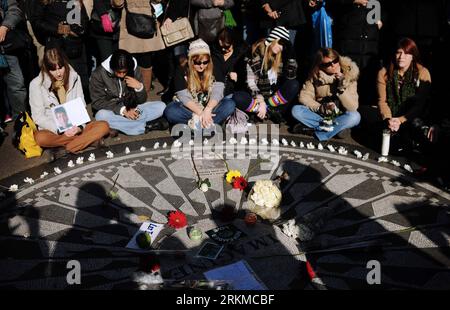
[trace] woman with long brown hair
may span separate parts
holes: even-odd
[[[176,96],[176,100],[167,106],[164,113],[169,122],[175,124],[188,124],[191,129],[199,130],[203,128],[209,128],[214,124],[219,124],[226,120],[235,110],[235,104],[233,100],[227,98],[223,98],[224,86],[224,78],[219,72],[215,71],[211,58],[210,48],[203,40],[199,39],[192,42],[189,47],[187,63],[184,68],[179,68],[174,80]]]
[[[358,125],[360,121],[360,115],[357,111],[359,103],[358,101],[357,82],[359,74],[359,70],[356,64],[347,57],[340,56],[338,52],[330,48],[322,48],[317,53],[313,68],[310,73],[309,79],[304,84],[299,96],[299,102],[302,104],[293,107],[292,112],[293,117],[301,123],[296,125],[293,130],[296,133],[308,133],[312,130],[317,138],[321,141],[326,141],[339,134],[344,130],[352,128]],[[333,124],[327,123],[329,117],[334,118]]]
[[[109,127],[107,122],[101,121],[97,121],[91,122],[84,126],[72,126],[63,132],[58,129],[58,125],[54,122],[51,109],[74,99],[81,98],[85,103],[80,77],[70,65],[66,57],[60,49],[56,47],[47,47],[44,53],[43,62],[40,74],[30,83],[30,103],[32,118],[38,127],[38,131],[35,134],[35,139],[38,145],[45,148],[50,148],[63,147],[67,152],[76,153],[84,149],[92,144],[98,145],[102,138],[109,133]],[[47,161],[51,161],[55,159],[55,154],[48,149],[43,153]]]

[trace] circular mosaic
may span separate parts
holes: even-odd
[[[173,157],[180,152],[169,139],[164,149],[163,142],[145,141],[145,150],[135,143],[128,145],[129,153],[124,145],[112,147],[114,158],[107,158],[104,152],[97,151],[95,161],[88,161],[89,154],[77,162],[77,157],[59,160],[52,165],[41,166],[3,181],[3,185],[19,184],[19,191],[7,194],[1,201],[1,237],[0,288],[41,289],[63,288],[106,289],[139,287],[133,280],[133,274],[142,266],[142,254],[126,247],[144,221],[166,224],[169,211],[181,211],[187,216],[189,227],[175,230],[165,225],[153,243],[161,268],[161,276],[166,282],[205,278],[206,271],[244,260],[268,289],[287,289],[304,288],[303,262],[307,261],[315,271],[315,278],[305,288],[347,289],[352,288],[431,288],[446,289],[450,288],[449,255],[449,195],[430,185],[417,182],[403,169],[388,163],[378,163],[374,154],[367,160],[358,159],[349,146],[347,156],[332,151],[325,144],[323,149],[309,149],[305,146],[311,140],[303,140],[303,149],[299,138],[286,138],[290,143],[264,145],[271,155],[263,163],[257,155],[260,145],[236,144],[231,151],[225,148],[214,158]],[[224,180],[220,157],[224,157],[229,168],[247,174],[250,187],[256,180],[273,179],[285,172],[289,175],[280,185],[283,196],[281,218],[272,223],[259,218],[255,226],[247,226],[244,221],[245,211],[248,207],[248,192],[235,189]],[[225,243],[215,259],[199,255],[205,243],[218,243],[205,232],[228,224],[241,233],[236,239]],[[72,260],[79,261],[81,269],[81,284],[68,285],[67,276],[71,270],[67,263]],[[369,261],[378,261],[381,267],[381,280],[379,285],[369,285]],[[208,175],[211,185],[207,192],[200,191],[197,184],[198,178],[195,168]],[[197,242],[189,238],[188,232],[193,226],[203,231],[203,238]],[[234,208],[235,217],[225,222],[221,215],[225,206]],[[293,225],[298,235],[290,235],[286,223]],[[107,196],[112,188],[116,194],[115,200]],[[23,180],[28,177],[34,180],[34,184],[25,184]],[[70,159],[74,167],[67,166]]]

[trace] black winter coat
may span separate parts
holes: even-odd
[[[371,10],[361,5],[354,4],[352,0],[332,0],[327,2],[327,7],[330,14],[334,20],[333,30],[335,47],[340,53],[351,58],[358,66],[362,70],[368,65],[371,58],[379,54],[379,43],[380,31],[377,24],[368,24],[367,17]],[[384,13],[380,21],[384,22]],[[385,7],[381,3],[381,8]]]

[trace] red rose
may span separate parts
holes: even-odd
[[[187,226],[187,220],[186,216],[183,212],[179,211],[173,211],[169,213],[168,220],[168,225],[176,229],[179,229],[184,227]]]
[[[248,183],[245,178],[241,176],[241,177],[234,178],[233,184],[233,188],[236,189],[238,189],[242,191],[247,188],[248,184]]]

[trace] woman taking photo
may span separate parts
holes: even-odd
[[[174,83],[176,95],[176,100],[168,105],[164,113],[168,121],[173,124],[188,124],[191,129],[199,130],[203,128],[209,128],[214,124],[220,124],[226,120],[235,110],[235,104],[233,100],[227,98],[223,98],[224,88],[224,78],[214,70],[209,46],[203,40],[199,39],[192,42],[189,47],[187,64],[176,73]]]
[[[233,99],[236,103],[237,108],[248,113],[255,113],[261,120],[268,116],[276,123],[282,122],[283,118],[278,110],[287,111],[286,107],[291,103],[298,93],[299,88],[299,84],[296,78],[297,64],[291,55],[292,49],[289,39],[289,31],[284,27],[276,27],[272,31],[267,39],[262,39],[253,45],[251,57],[246,64],[247,72],[246,82],[251,93],[239,91],[234,94]]]
[[[84,104],[84,96],[80,77],[70,65],[66,57],[59,48],[53,47],[48,47],[44,53],[43,62],[40,74],[30,83],[30,103],[32,118],[38,127],[34,137],[38,145],[44,148],[49,148],[64,147],[67,152],[76,153],[93,144],[97,146],[100,144],[102,138],[109,133],[109,127],[107,122],[101,121],[96,121],[88,123],[85,127],[81,126],[72,126],[67,130],[60,133],[52,115],[52,108],[78,98],[82,99]],[[49,150],[45,150],[44,155],[49,162],[55,160],[55,154]]]

